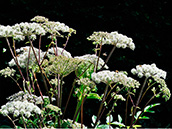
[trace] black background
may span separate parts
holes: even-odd
[[[37,15],[41,15],[55,21],[59,21],[77,30],[77,34],[72,36],[66,49],[71,52],[72,56],[81,55],[88,53],[93,53],[92,49],[93,47],[92,43],[86,40],[87,37],[93,33],[93,31],[117,31],[132,38],[136,46],[134,51],[127,49],[124,50],[120,49],[116,49],[109,63],[108,64],[111,70],[126,70],[130,74],[130,69],[139,64],[147,64],[156,63],[158,67],[168,72],[167,73],[166,83],[171,90],[172,70],[171,56],[172,44],[171,46],[172,40],[171,32],[172,22],[171,7],[170,0],[116,0],[110,1],[90,0],[51,0],[7,0],[0,4],[0,24],[5,25],[11,25],[22,22],[29,22],[30,19]],[[149,127],[172,127],[170,115],[172,115],[172,106],[171,99],[166,103],[160,99],[162,103],[156,110],[156,114],[152,114],[151,120],[145,120],[144,126]],[[0,105],[5,104],[5,98],[10,95],[18,91],[17,86],[13,84],[10,80],[0,77],[1,82],[0,85]],[[9,51],[2,53],[2,49],[7,47],[7,45],[3,39],[0,39],[1,42],[0,47],[0,52],[1,62],[0,69],[6,68],[6,63],[11,59],[11,55],[9,55]],[[96,113],[91,112],[90,109],[85,109],[86,114],[91,120],[91,116]],[[86,117],[83,122],[90,127],[90,121]],[[105,46],[104,51],[108,53],[111,49],[111,46]],[[2,120],[1,124],[5,118],[1,116]],[[91,101],[85,104],[92,104]],[[19,44],[20,47],[25,44]],[[64,43],[63,40],[60,42]]]

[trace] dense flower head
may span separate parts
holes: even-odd
[[[14,76],[14,75],[16,71],[14,69],[7,67],[7,68],[0,70],[0,75],[6,77]]]
[[[0,37],[12,37],[16,40],[23,41],[25,38],[25,36],[30,36],[28,37],[32,40],[35,40],[36,39],[36,35],[45,35],[46,33],[46,32],[40,24],[36,23],[21,22],[21,23],[18,24],[18,23],[12,26],[7,25],[7,26],[0,25]]]
[[[93,32],[93,34],[86,39],[93,41],[93,44],[100,44],[104,45],[105,44],[112,45],[116,45],[117,48],[122,48],[124,49],[128,47],[129,48],[133,50],[135,49],[135,44],[133,42],[132,38],[128,38],[127,36],[120,34],[116,31],[110,33],[106,32],[98,31],[100,32]]]
[[[48,49],[48,55],[47,53],[48,56],[52,54],[54,55],[56,52],[58,56],[61,55],[66,56],[64,57],[72,58],[71,54],[67,51],[62,48],[58,47],[57,46],[57,51],[56,48],[52,47]]]
[[[8,102],[4,105],[1,106],[1,113],[5,116],[9,114],[13,114],[14,117],[18,117],[19,115],[23,115],[28,118],[33,114],[41,114],[41,110],[38,106],[33,104],[34,103],[31,103],[26,100],[24,101],[12,101]]]
[[[85,55],[81,56],[77,56],[73,57],[76,58],[84,60],[92,63],[96,66],[98,58],[98,56],[94,55],[95,54],[89,55],[91,54],[87,54]],[[99,57],[98,67],[98,69],[101,69],[104,64],[105,63],[103,59]],[[104,68],[108,69],[108,66],[106,65],[105,64]]]
[[[68,26],[63,23],[57,22],[59,21],[55,22],[53,21],[50,21],[43,23],[43,26],[42,24],[43,28],[47,31],[45,32],[48,32],[53,35],[58,36],[64,37],[60,34],[60,31],[64,33],[66,32],[71,33],[76,33],[76,30],[75,30],[71,28],[68,27],[70,26]]]
[[[94,80],[97,84],[98,83],[102,82],[106,84],[118,83],[123,85],[127,87],[129,87],[138,88],[140,84],[139,82],[130,77],[126,77],[128,76],[124,73],[126,72],[120,71],[122,72],[116,71],[117,72],[106,70],[104,70],[96,73],[92,73],[91,77],[93,81]]]
[[[22,68],[26,68],[28,61],[28,56],[30,47],[28,46],[24,47],[19,48],[21,49],[16,49],[16,52],[18,55],[16,58],[20,67]],[[29,63],[29,67],[32,68],[32,67],[37,65],[37,62],[33,51],[31,47],[30,54]],[[15,66],[16,64],[13,58],[9,63],[8,63],[10,67]],[[40,50],[40,60],[41,62],[44,56],[45,52],[42,52],[42,50]],[[35,54],[36,52],[37,59],[39,59],[39,50],[36,48],[34,48]]]
[[[19,91],[19,92],[12,95],[7,98],[7,100],[12,101],[25,101],[26,100],[32,103],[39,104],[43,104],[43,101],[40,95],[39,97],[33,94],[29,94],[26,90],[26,92],[22,91]],[[43,96],[43,99],[46,99],[44,98],[49,99],[49,97],[47,96]],[[52,101],[56,100],[54,99],[56,98],[52,98]]]
[[[136,68],[134,68],[131,70],[132,74],[136,75],[140,78],[142,78],[144,76],[148,78],[149,77],[155,76],[161,78],[161,77],[165,79],[166,77],[166,73],[167,75],[166,71],[164,71],[160,69],[157,67],[156,68],[156,63],[155,65],[154,63],[150,65],[146,64],[141,65],[137,65]]]

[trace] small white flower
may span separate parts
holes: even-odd
[[[13,114],[15,116],[13,117],[18,117],[20,113],[19,114],[19,110],[15,110]]]
[[[27,110],[24,114],[28,119],[31,115],[32,114],[28,111]]]
[[[2,110],[2,112],[1,112],[3,116],[7,116],[8,115],[8,111],[6,110]]]

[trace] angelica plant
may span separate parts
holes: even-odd
[[[12,95],[7,98],[8,102],[1,106],[0,113],[4,116],[8,117],[13,124],[15,128],[19,128],[18,123],[22,124],[24,128],[87,128],[84,124],[84,105],[86,100],[93,99],[100,102],[100,105],[97,111],[97,116],[93,116],[93,121],[92,126],[95,128],[105,127],[112,128],[116,126],[123,127],[138,127],[137,123],[142,116],[144,112],[148,111],[149,105],[153,99],[158,98],[161,96],[167,101],[171,98],[171,94],[165,81],[167,74],[167,72],[157,67],[155,63],[148,65],[150,64],[137,65],[136,68],[132,68],[131,72],[138,80],[132,77],[126,71],[110,70],[108,66],[109,61],[116,48],[128,49],[128,48],[134,51],[136,47],[132,38],[126,36],[115,31],[111,32],[105,32],[101,31],[95,32],[87,38],[90,41],[95,45],[94,54],[87,53],[82,56],[77,56],[73,57],[71,53],[65,50],[72,34],[76,34],[77,31],[67,25],[58,21],[50,21],[49,19],[42,16],[37,16],[31,19],[31,22],[25,22],[17,23],[11,26],[0,25],[0,38],[5,38],[12,57],[5,69],[0,70],[0,75],[6,77],[4,78],[10,77],[16,84],[20,88],[19,92]],[[63,79],[68,78],[71,73],[75,73],[75,77],[70,87],[67,102],[63,101],[62,96],[64,95],[63,90],[66,84]],[[77,102],[76,109],[73,113],[73,118],[66,118],[65,113],[68,112],[69,102],[73,94]],[[118,106],[119,103],[125,102],[126,105],[124,115],[118,115],[118,121],[114,121],[112,116],[115,110]],[[112,47],[111,51],[107,53],[107,57],[104,61],[101,55],[105,45],[111,45]],[[150,89],[152,92],[152,97],[150,97],[144,106],[140,106],[142,101],[149,92]],[[66,41],[61,48],[57,38],[64,38]],[[42,37],[47,36],[49,43],[47,44],[42,44]],[[105,114],[106,116],[106,124],[100,124],[100,120]],[[20,48],[15,48],[19,42],[28,45]],[[46,45],[47,50],[41,50],[42,45]],[[101,89],[105,88],[101,94],[97,93]],[[144,82],[140,82],[140,78],[144,78]],[[80,117],[82,123],[78,123]],[[37,48],[35,42],[39,43]],[[108,110],[107,115],[104,110]],[[65,107],[61,106],[64,102]],[[129,106],[130,101],[132,106],[130,107]],[[128,112],[129,108],[131,113]]]

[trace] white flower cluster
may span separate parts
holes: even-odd
[[[21,49],[16,49],[16,51],[18,55],[16,58],[20,67],[22,68],[26,68],[28,61],[28,57],[29,49],[30,47],[28,46],[24,47],[19,48]],[[32,68],[32,67],[37,65],[37,62],[33,51],[32,48],[31,48],[29,62],[29,67]],[[15,66],[16,64],[13,58],[9,63],[8,63],[10,67]],[[41,62],[44,56],[45,52],[42,52],[40,49],[40,60]],[[36,48],[34,48],[35,54],[36,52],[37,59],[39,59],[39,50]],[[18,54],[19,53],[21,54]]]
[[[46,33],[46,32],[40,24],[36,23],[32,23],[24,22],[25,23],[21,22],[23,23],[16,24],[12,26],[8,26],[10,25],[6,26],[0,25],[0,37],[14,37],[15,40],[24,40],[25,38],[25,36],[28,36],[32,39],[30,40],[34,40],[36,39],[36,35],[45,35]]]
[[[43,104],[43,101],[40,95],[38,98],[38,96],[31,94],[27,93],[29,92],[19,91],[19,92],[12,95],[7,98],[7,100],[12,101],[25,101],[26,100],[32,103],[39,104]],[[49,99],[49,97],[47,96],[43,96],[44,100],[45,98]],[[56,98],[52,98],[52,101],[56,100],[54,99]]]
[[[76,56],[73,58],[77,58],[83,60],[88,61],[94,64],[95,66],[97,64],[98,56],[94,55],[95,54],[89,55],[91,54],[85,54],[87,55],[80,56]],[[99,69],[103,66],[105,62],[104,62],[102,58],[99,57],[98,68]],[[108,66],[106,65],[105,64],[104,68],[108,69]]]
[[[112,71],[112,72],[108,70],[104,70],[102,71],[101,71],[97,73],[92,73],[91,77],[93,81],[94,80],[97,84],[98,83],[102,82],[106,84],[118,83],[123,85],[127,87],[138,88],[140,84],[139,82],[130,77],[126,77],[128,76],[124,73],[126,72],[120,71],[122,72],[116,71],[117,72]]]
[[[31,21],[40,22],[48,22],[48,18],[46,18],[42,16],[35,16],[35,17],[31,19]]]
[[[0,25],[0,37],[10,37],[14,35],[14,31],[11,26],[7,25],[7,26]]]
[[[0,74],[1,76],[4,75],[5,79],[7,77],[14,76],[14,75],[16,71],[14,69],[10,69],[8,66],[7,68],[0,70]]]
[[[51,21],[47,21],[49,22],[45,22],[43,25],[43,28],[47,31],[45,32],[49,32],[49,33],[54,35],[56,36],[60,36],[64,37],[58,32],[60,31],[64,33],[64,32],[73,33],[71,32],[75,33],[76,31],[74,29],[70,28],[66,25],[63,23],[58,22],[57,20],[57,22]]]
[[[76,129],[80,129],[81,127],[81,123],[75,122],[73,124],[73,120],[69,119],[65,120],[64,118],[64,122],[68,125],[69,128]],[[83,124],[83,129],[87,129],[88,128],[84,125]]]
[[[57,48],[57,55],[62,55],[69,58],[72,58],[71,54],[67,51],[62,48],[58,47]],[[47,53],[48,56],[52,54],[56,53],[56,48],[52,47],[48,49],[48,55]]]
[[[107,44],[112,45],[116,45],[117,48],[122,48],[124,49],[128,47],[129,48],[132,50],[136,49],[135,48],[135,44],[133,42],[132,38],[128,38],[127,36],[120,34],[116,31],[110,33],[106,32],[104,32],[98,31],[100,32],[95,32],[90,36],[86,39],[94,41],[93,44],[103,44],[101,45]]]
[[[32,103],[31,103],[26,100],[22,102],[20,101],[15,101],[7,102],[6,104],[1,106],[1,113],[5,116],[9,114],[13,114],[14,117],[18,117],[19,115],[23,115],[28,118],[33,114],[41,114],[41,109],[37,106]]]
[[[154,63],[150,65],[146,64],[141,65],[137,65],[135,69],[134,67],[131,71],[132,74],[136,75],[140,78],[142,78],[144,76],[148,78],[148,77],[155,76],[159,78],[161,77],[165,79],[166,79],[166,77],[167,73],[164,71],[156,67],[156,63],[155,65]]]

